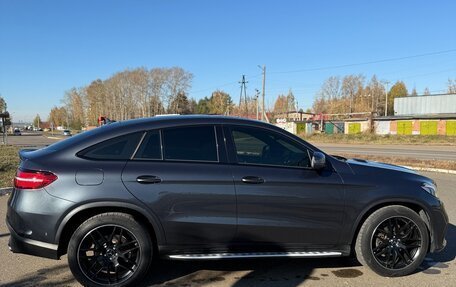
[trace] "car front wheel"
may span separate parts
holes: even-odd
[[[143,225],[138,222],[130,215],[122,213],[103,213],[90,218],[80,225],[71,238],[68,247],[68,260],[70,269],[77,280],[84,286],[134,286],[146,274],[152,259],[153,251],[151,239]]]
[[[426,225],[417,213],[407,207],[394,205],[381,208],[369,216],[363,224],[360,230],[356,241],[355,250],[358,261],[364,265],[368,266],[375,272],[380,275],[389,277],[404,276],[410,274],[416,270],[423,261],[428,251],[429,239],[429,234]]]

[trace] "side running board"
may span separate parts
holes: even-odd
[[[171,255],[167,256],[171,259],[184,260],[197,260],[220,259],[229,259],[252,258],[258,258],[281,257],[293,257],[297,258],[320,257],[337,257],[343,254],[340,252],[331,251],[329,252],[269,252],[247,253],[225,253],[203,254],[191,254]]]

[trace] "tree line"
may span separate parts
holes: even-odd
[[[188,96],[193,78],[193,74],[179,67],[157,68],[148,69],[144,68],[128,69],[114,74],[106,80],[96,79],[86,86],[78,88],[74,87],[66,91],[62,101],[62,105],[53,107],[47,120],[55,126],[63,126],[75,129],[80,129],[85,126],[91,126],[98,125],[98,116],[105,116],[116,121],[142,117],[149,117],[161,114],[212,114],[245,116],[254,117],[258,99],[254,97],[247,97],[247,100],[235,104],[229,94],[221,90],[216,90],[209,95],[197,101]],[[341,114],[361,112],[373,112],[384,116],[386,83],[379,81],[375,75],[368,80],[361,73],[342,76],[331,76],[324,81],[315,98],[311,111],[315,113],[334,114]],[[276,97],[273,108],[269,111],[270,117],[281,116],[285,113],[298,110],[297,102],[291,88],[287,94],[280,94]],[[398,81],[388,89],[388,115],[394,115],[394,98],[417,94],[416,88],[409,92],[404,82]],[[447,93],[456,93],[456,79],[449,79],[447,85]],[[427,87],[422,94],[431,94]]]
[[[337,114],[364,112],[373,112],[379,115],[384,115],[387,106],[387,115],[394,115],[394,99],[398,97],[413,96],[419,95],[414,87],[410,94],[405,83],[399,80],[394,83],[388,91],[386,96],[386,87],[388,83],[379,81],[375,74],[367,82],[364,75],[360,74],[353,74],[342,77],[336,76],[331,76],[325,80],[315,98],[312,109],[314,113]],[[449,79],[447,83],[447,93],[456,93],[456,80]],[[425,88],[422,95],[430,95],[429,88]],[[386,97],[388,102],[386,106]]]
[[[170,68],[155,68],[149,69],[143,68],[129,69],[116,73],[105,80],[96,79],[86,86],[77,88],[72,88],[66,92],[62,101],[62,106],[52,108],[47,120],[55,126],[64,126],[79,129],[85,126],[92,126],[97,125],[99,116],[105,116],[116,121],[144,117],[149,117],[161,114],[192,114],[196,113],[219,114],[229,114],[234,108],[231,98],[227,93],[218,90],[213,92],[210,97],[206,97],[198,101],[188,96],[192,82],[193,74],[179,67]]]

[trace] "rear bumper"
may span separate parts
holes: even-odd
[[[10,237],[8,245],[10,249],[13,253],[20,253],[42,257],[53,259],[59,259],[58,252],[58,247],[57,245],[39,241],[23,237],[18,234],[12,227],[8,221],[6,223],[8,228],[10,232]]]

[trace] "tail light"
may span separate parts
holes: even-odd
[[[40,171],[24,170],[18,169],[16,175],[14,179],[14,187],[21,189],[37,189],[42,188],[50,184],[55,181],[58,177],[54,174],[50,172],[44,171]]]

